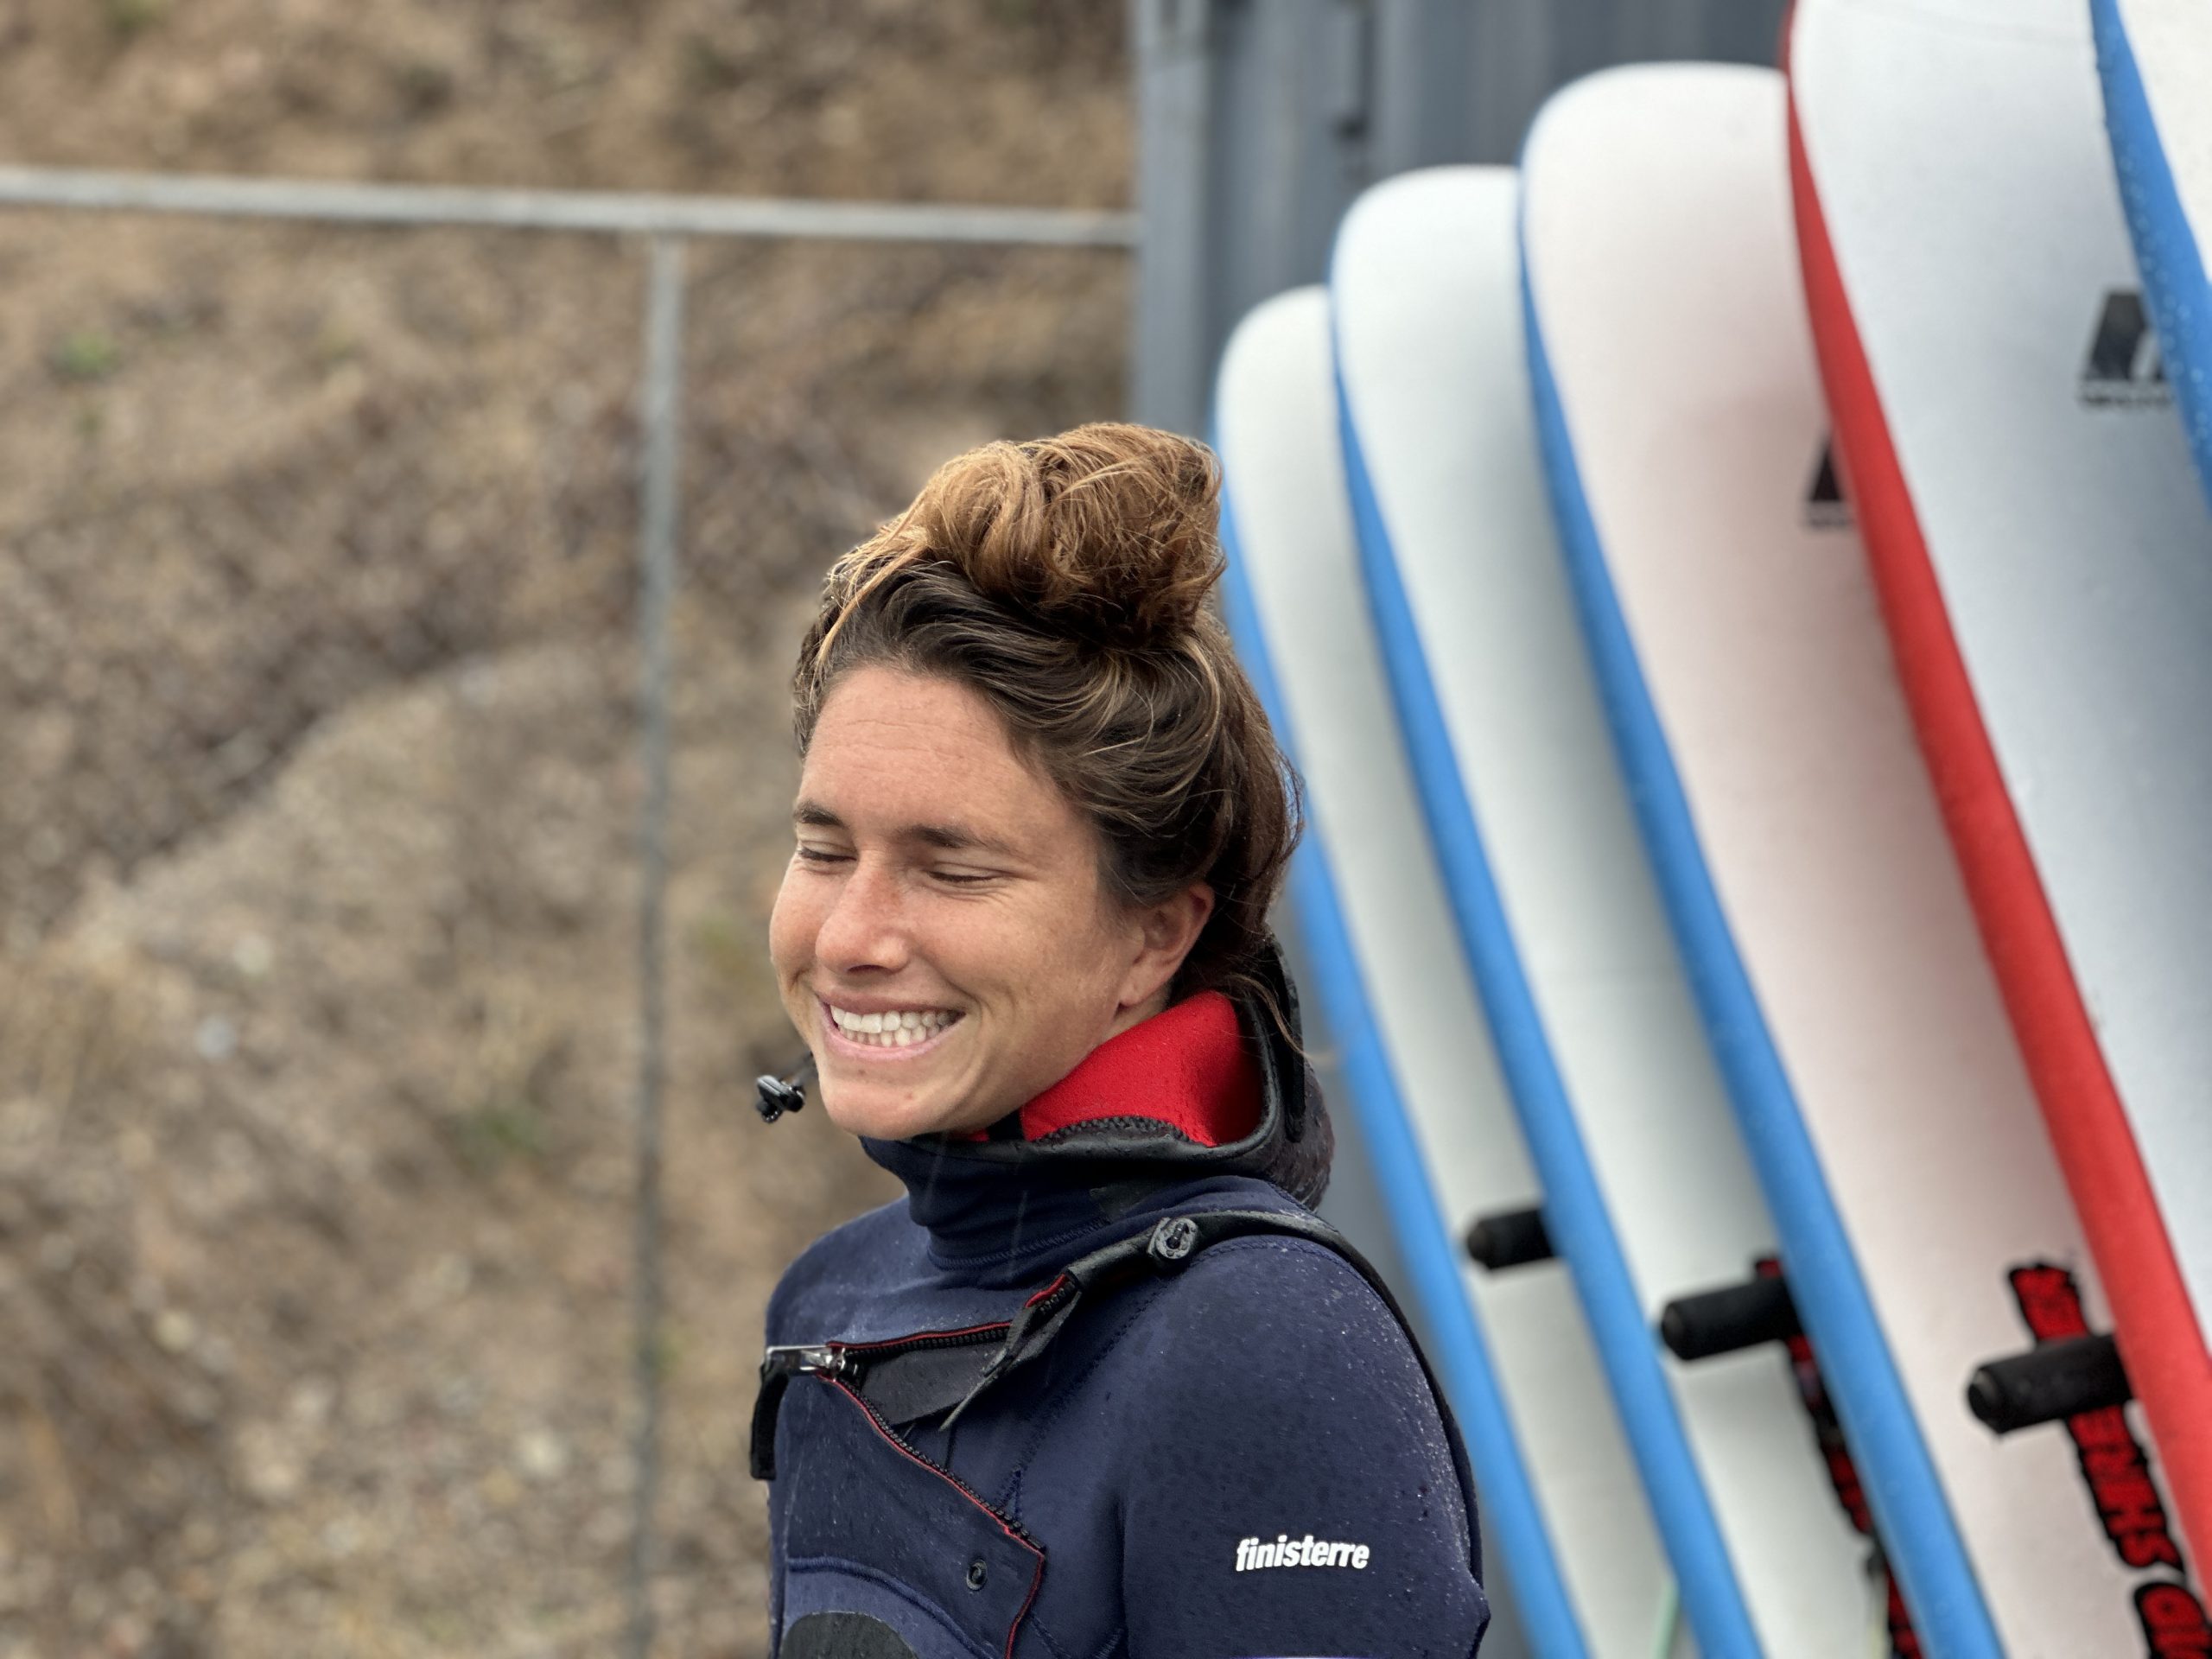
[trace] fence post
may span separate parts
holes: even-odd
[[[681,356],[684,296],[684,243],[677,237],[662,236],[650,243],[639,413],[639,750],[645,785],[639,831],[639,852],[638,1061],[634,1124],[636,1170],[633,1278],[636,1407],[632,1532],[628,1583],[630,1659],[649,1659],[655,1630],[651,1596],[664,1346],[662,1268],[662,1098],[666,1069],[665,907],[671,792],[671,616],[676,584],[682,402]]]

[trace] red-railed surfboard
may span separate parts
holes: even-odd
[[[2113,1489],[2086,1447],[2083,1465],[2117,1551],[2151,1574],[2180,1561],[2173,1518],[2203,1558],[2212,1541],[2212,531],[2147,330],[2104,136],[2087,5],[2072,0],[1798,0],[1789,39],[1793,189],[1809,311],[1840,456],[1923,746],[1986,942],[2110,1302],[2119,1341],[2161,1465]]]

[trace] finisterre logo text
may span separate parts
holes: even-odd
[[[1370,1547],[1363,1543],[1319,1541],[1310,1533],[1299,1539],[1279,1534],[1272,1541],[1253,1537],[1238,1541],[1235,1567],[1237,1573],[1275,1567],[1347,1567],[1363,1571],[1370,1560]]]

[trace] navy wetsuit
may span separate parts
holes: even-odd
[[[1036,1655],[1039,1659],[1281,1659],[1287,1656],[1471,1656],[1488,1620],[1474,1519],[1446,1425],[1406,1331],[1356,1267],[1325,1243],[1262,1231],[1209,1244],[1178,1272],[1147,1274],[1077,1308],[1044,1351],[977,1395],[947,1429],[943,1416],[1015,1313],[1102,1244],[1150,1233],[1163,1217],[1222,1210],[1274,1211],[1303,1222],[1326,1178],[1328,1122],[1295,1052],[1249,1006],[1232,1024],[1182,1005],[1103,1046],[1052,1093],[980,1141],[938,1137],[866,1145],[909,1194],[823,1236],[788,1270],[769,1306],[768,1342],[801,1357],[767,1423],[772,1613],[781,1659],[942,1659]],[[1258,1098],[1232,1140],[1205,1144],[1230,1076]],[[855,1361],[898,1354],[908,1376],[899,1389],[869,1389]],[[919,1411],[938,1364],[950,1382]],[[1244,1052],[1220,1065],[1223,1033]]]

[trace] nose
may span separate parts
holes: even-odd
[[[815,943],[816,961],[834,973],[842,975],[876,970],[893,972],[906,964],[908,950],[903,893],[896,874],[880,861],[863,855],[856,859],[822,918]]]

